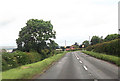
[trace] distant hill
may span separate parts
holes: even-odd
[[[11,50],[17,48],[17,46],[0,46],[0,50],[1,49]]]
[[[2,51],[2,49],[4,49],[8,52],[12,52],[13,49],[18,48],[15,46],[0,46],[0,54]]]

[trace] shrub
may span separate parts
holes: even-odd
[[[4,53],[2,56],[2,69],[4,70],[6,69],[4,68],[9,69],[19,66],[18,65],[15,58],[14,57],[12,53],[12,55],[8,53]]]
[[[33,63],[41,60],[42,58],[40,54],[36,52],[29,52],[31,53],[26,52],[16,51],[12,53],[3,53],[2,56],[2,69],[3,71],[6,70],[17,67],[23,65]]]
[[[63,53],[65,51],[58,50],[54,50],[55,55],[56,54]]]
[[[51,51],[47,49],[43,49],[45,50],[42,50],[41,54],[33,50],[32,50],[29,52],[25,52],[19,51],[17,50],[12,53],[3,53],[2,56],[2,67],[3,71],[6,70],[10,69],[23,65],[34,63],[42,60],[46,58],[55,55],[53,54],[57,54],[61,52],[60,51],[52,50]]]
[[[49,53],[50,55],[50,50],[46,49],[42,50],[41,49],[42,56],[43,58],[41,59],[44,59],[50,56]]]
[[[7,63],[3,58],[2,60],[2,69],[3,71],[7,69],[10,69],[10,66],[9,68]]]
[[[31,63],[33,63],[41,60],[42,59],[42,55],[36,52],[32,52],[28,53],[25,53],[29,56],[30,62]]]
[[[88,51],[92,51],[94,49],[94,45],[86,47],[87,52]]]
[[[100,43],[95,45],[89,46],[85,49],[88,51],[92,51],[93,50],[95,52],[104,53],[112,55],[120,56],[119,52],[120,53],[119,47],[120,49],[120,39],[116,39],[108,42]]]

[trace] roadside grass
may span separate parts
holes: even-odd
[[[40,74],[44,72],[44,70],[45,70],[54,62],[55,62],[64,56],[67,52],[63,52],[63,53],[58,54],[45,59],[39,62],[34,63],[26,65],[25,65],[12,69],[2,72],[2,79],[31,79],[32,77],[38,74]],[[3,81],[5,80],[1,80]]]
[[[111,55],[107,55],[102,53],[98,53],[90,51],[81,51],[84,53],[94,57],[100,59],[110,62],[118,66],[120,66],[120,57],[115,56]]]

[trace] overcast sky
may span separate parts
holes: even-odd
[[[55,41],[60,45],[64,45],[65,44],[65,40],[67,41],[67,45],[71,45],[77,42],[80,44],[85,40],[89,40],[89,36],[91,37],[95,35],[104,37],[110,34],[118,33],[118,1],[120,0],[1,0],[0,3],[0,46],[14,46],[16,45],[16,41],[15,41],[18,37],[19,31],[20,31],[22,27],[24,27],[27,20],[32,19],[43,19],[44,21],[48,21],[50,20],[53,25],[54,29],[56,32],[57,33],[56,36],[57,37]]]

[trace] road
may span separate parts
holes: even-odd
[[[37,77],[37,79],[118,79],[118,67],[116,65],[109,63],[105,61],[100,60],[85,54],[79,51],[75,51],[77,52],[70,52],[68,53],[60,60],[51,67],[44,73],[42,75]]]

